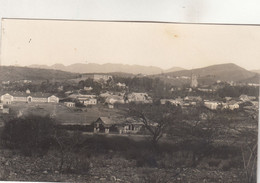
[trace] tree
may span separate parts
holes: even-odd
[[[6,146],[10,148],[22,150],[20,151],[26,155],[32,155],[33,153],[42,154],[46,153],[50,147],[53,141],[52,142],[52,137],[54,133],[54,131],[55,121],[48,117],[44,117],[31,115],[24,118],[17,118],[13,119],[6,123],[6,124],[3,130],[1,138]]]
[[[129,109],[130,116],[136,117],[142,120],[142,121],[144,125],[145,129],[147,129],[151,135],[152,139],[151,140],[153,145],[156,146],[163,135],[166,131],[168,127],[174,123],[176,121],[180,120],[181,108],[179,107],[174,106],[170,104],[161,105],[151,104],[137,104],[131,103],[129,107],[130,111]]]

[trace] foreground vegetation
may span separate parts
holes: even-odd
[[[235,115],[228,112],[215,113],[211,119],[205,123],[198,123],[190,124],[188,120],[196,121],[196,115],[198,111],[189,111],[189,115],[180,116],[173,123],[169,116],[164,120],[164,115],[151,118],[161,120],[162,124],[167,121],[167,128],[161,128],[162,132],[168,136],[161,136],[155,143],[154,138],[154,134],[151,134],[151,138],[135,140],[130,137],[103,135],[87,135],[78,131],[67,131],[61,128],[57,125],[55,120],[48,117],[28,116],[24,118],[10,119],[5,125],[1,132],[1,166],[0,179],[5,180],[50,181],[105,182],[173,182],[177,181],[182,182],[200,182],[204,181],[209,182],[256,182],[256,149],[257,131],[236,127],[242,122],[229,118]],[[149,115],[150,108],[142,106],[143,110],[143,115]],[[247,123],[255,123],[254,119],[250,119],[246,115]],[[164,113],[168,111],[162,108],[160,111]],[[242,117],[242,112],[237,112],[238,116]],[[179,111],[174,115],[183,114]],[[172,107],[170,110],[179,110]],[[139,106],[134,106],[136,110]],[[137,111],[130,111],[130,113]]]

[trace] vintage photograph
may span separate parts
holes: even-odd
[[[42,20],[36,19],[1,19],[0,108],[0,181],[68,182],[113,183],[117,182],[126,183],[215,183],[219,182],[230,183],[256,183],[259,100],[260,52],[260,26],[212,24],[190,24],[151,22]]]

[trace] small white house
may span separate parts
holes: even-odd
[[[85,106],[92,105],[96,105],[97,103],[97,99],[95,98],[89,98],[85,100],[84,99],[83,103]]]
[[[205,101],[204,104],[204,106],[212,110],[216,110],[220,104],[219,102],[215,101]]]
[[[91,86],[89,87],[84,87],[84,90],[87,91],[92,91],[93,89]]]
[[[127,84],[118,82],[116,85],[121,88],[125,88],[127,86],[125,85]]]
[[[64,102],[64,104],[68,107],[75,107],[75,103],[73,102]]]

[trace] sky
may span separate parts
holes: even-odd
[[[17,65],[26,66],[34,64],[47,65],[52,65],[58,63],[69,65],[75,63],[96,63],[100,64],[111,63],[133,64],[159,67],[166,69],[176,66],[188,69],[223,63],[234,63],[247,69],[260,69],[260,26],[224,25],[173,24],[171,23],[147,23],[125,22],[74,21],[42,20],[2,19],[2,40],[1,59],[3,65]]]
[[[116,63],[146,65],[158,66],[165,69],[175,66],[183,67],[188,69],[223,63],[233,62],[247,69],[260,69],[259,54],[259,26],[234,26],[175,24],[106,23],[78,21],[49,21],[43,20],[39,21],[3,19],[1,27],[1,65],[23,65],[40,64],[51,65],[57,63],[67,65],[75,63]],[[71,0],[18,0],[0,0],[0,18],[8,18],[86,20],[95,20],[150,21],[194,23],[251,24],[260,24],[260,1],[256,0],[241,1],[231,0],[164,0],[160,1],[154,0]]]

